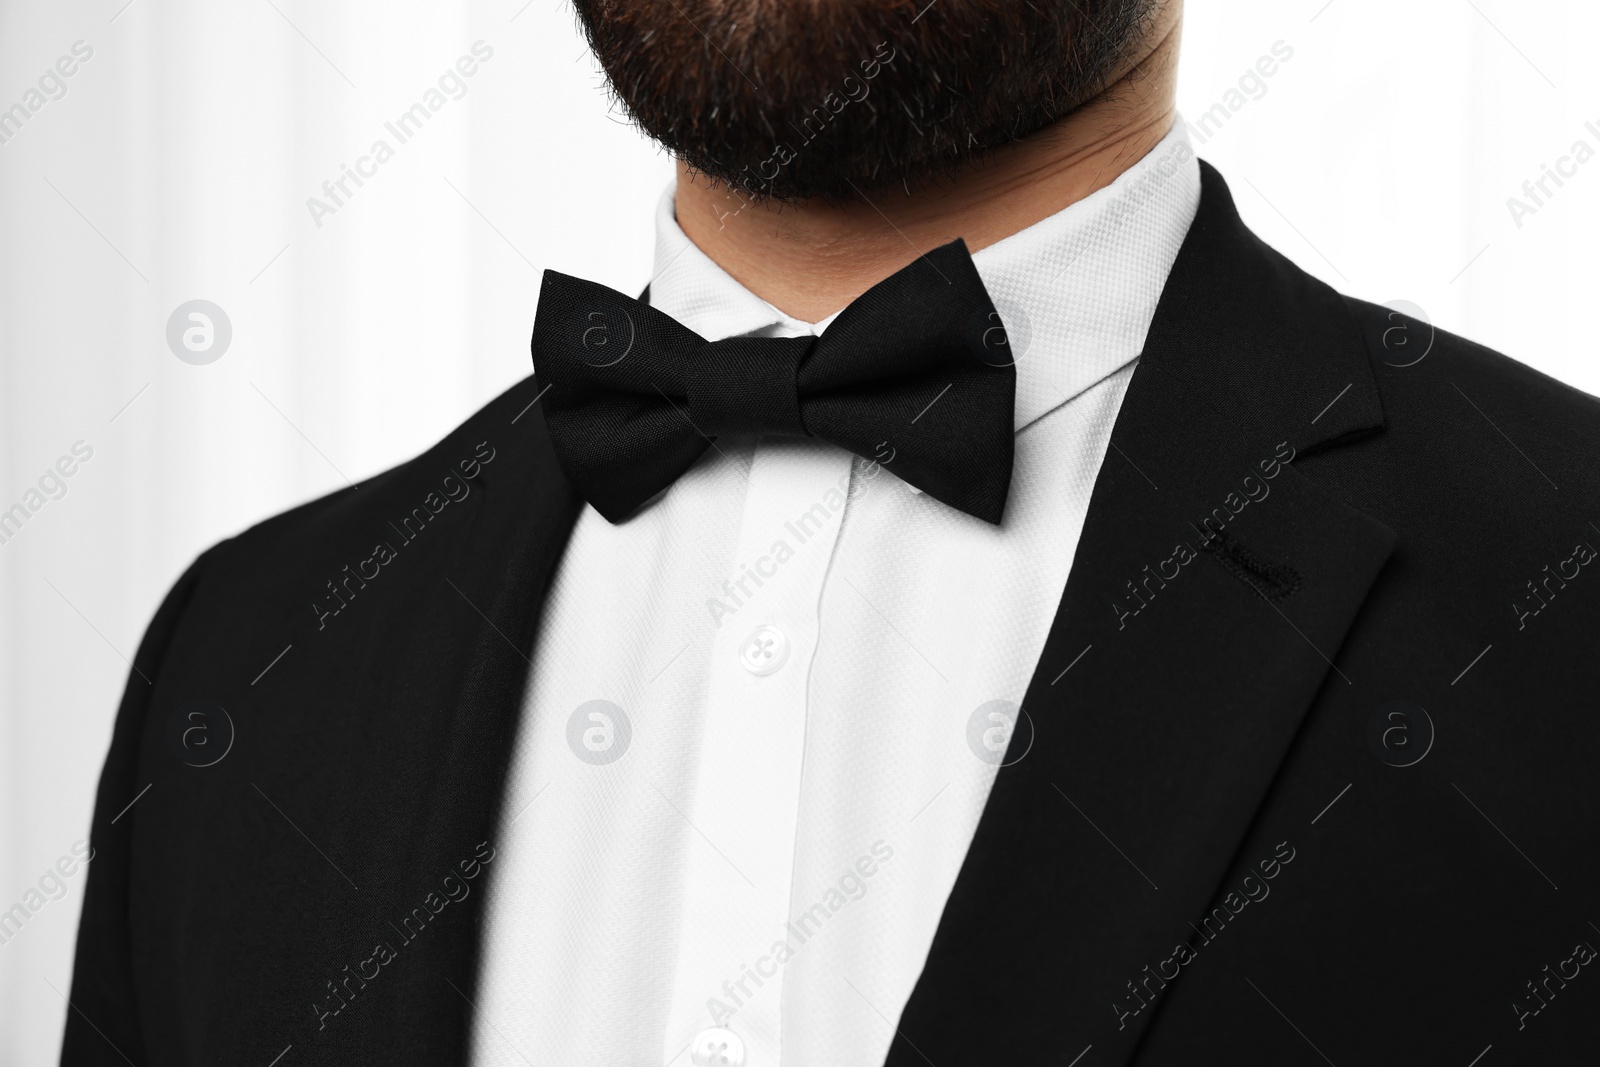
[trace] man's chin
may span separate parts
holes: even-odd
[[[1103,89],[1138,52],[1152,24],[1156,0],[1012,0],[942,0],[919,13],[910,6],[878,3],[770,4],[756,0],[576,0],[575,7],[615,94],[642,129],[695,171],[749,201],[812,199],[845,202],[891,187],[916,188],[967,168],[992,150],[1052,124]]]

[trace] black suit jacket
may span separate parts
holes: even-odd
[[[1206,166],[1200,211],[1168,281],[1100,473],[1064,596],[1027,697],[1032,749],[1000,772],[888,1059],[893,1064],[1472,1063],[1544,1063],[1592,1046],[1600,1009],[1600,863],[1596,860],[1600,587],[1597,401],[1479,346],[1329,290],[1261,243],[1241,224],[1222,178]],[[463,1062],[476,987],[484,881],[493,875],[497,819],[544,591],[581,505],[556,466],[531,383],[523,381],[411,463],[270,520],[205,552],[171,590],[139,650],[101,781],[63,1061],[68,1064],[434,1064]]]

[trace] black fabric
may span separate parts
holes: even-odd
[[[1221,177],[1205,166],[1200,210],[1166,287],[1097,481],[1062,601],[1025,699],[1033,747],[1000,772],[889,1054],[890,1064],[1270,1064],[1575,1063],[1592,1059],[1600,976],[1586,959],[1597,946],[1600,725],[1600,587],[1590,546],[1600,546],[1600,403],[1443,330],[1420,362],[1385,346],[1390,312],[1334,293],[1258,242],[1241,224]],[[529,380],[514,387],[426,454],[388,473],[280,516],[208,551],[173,589],[139,650],[101,779],[63,1060],[66,1064],[464,1064],[479,962],[482,885],[495,872],[495,830],[545,589],[580,508]],[[169,722],[192,699],[226,707],[237,733],[226,759],[190,767],[169,746]],[[371,578],[375,542],[396,550]]]
[[[707,435],[771,433],[792,436],[807,436],[801,413],[797,380],[800,363],[813,347],[812,338],[765,339],[759,338],[734,338],[703,347],[684,371],[689,417],[694,427]]]
[[[720,434],[816,436],[870,459],[881,460],[899,477],[947,504],[997,525],[1001,520],[1011,477],[1015,372],[995,311],[962,240],[931,251],[873,287],[842,311],[821,338],[731,338],[709,343],[660,311],[606,287],[546,270],[531,345],[541,399],[556,454],[570,482],[609,522],[621,522],[685,471]]]

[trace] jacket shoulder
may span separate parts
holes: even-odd
[[[1464,377],[1469,377],[1477,384],[1511,388],[1516,394],[1536,396],[1540,402],[1556,405],[1560,412],[1578,420],[1600,421],[1600,400],[1498,351],[1454,333],[1436,327],[1400,311],[1347,295],[1342,297],[1362,326],[1373,361],[1398,370],[1420,365],[1426,358],[1446,362]]]
[[[1519,464],[1529,476],[1582,493],[1600,491],[1600,469],[1593,461],[1600,452],[1600,400],[1494,349],[1385,306],[1347,296],[1343,297],[1362,330],[1384,413],[1384,432],[1392,447],[1432,458],[1443,475],[1464,489],[1483,479],[1485,472],[1473,466],[1476,458]]]
[[[533,376],[526,377],[495,397],[423,453],[353,484],[264,519],[214,548],[252,553],[269,552],[325,536],[352,522],[364,522],[377,510],[416,498],[420,504],[429,492],[450,494],[445,478],[478,478],[487,463],[504,451],[507,438],[514,434],[525,443],[530,434],[541,444],[545,441],[541,413],[532,409],[536,394]]]

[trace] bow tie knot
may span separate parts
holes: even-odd
[[[532,342],[537,384],[556,457],[577,491],[612,523],[621,522],[690,467],[718,435],[816,436],[870,459],[892,454],[885,466],[929,495],[991,523],[1000,522],[1011,473],[1015,375],[1000,320],[961,240],[936,249],[876,285],[847,307],[820,337],[767,338],[743,336],[708,342],[664,313],[606,287],[546,270]]]
[[[810,436],[802,419],[798,379],[801,362],[812,351],[816,337],[785,338],[738,337],[707,344],[686,362],[684,385],[690,419],[700,432],[710,436],[746,433],[767,433],[792,436]]]

